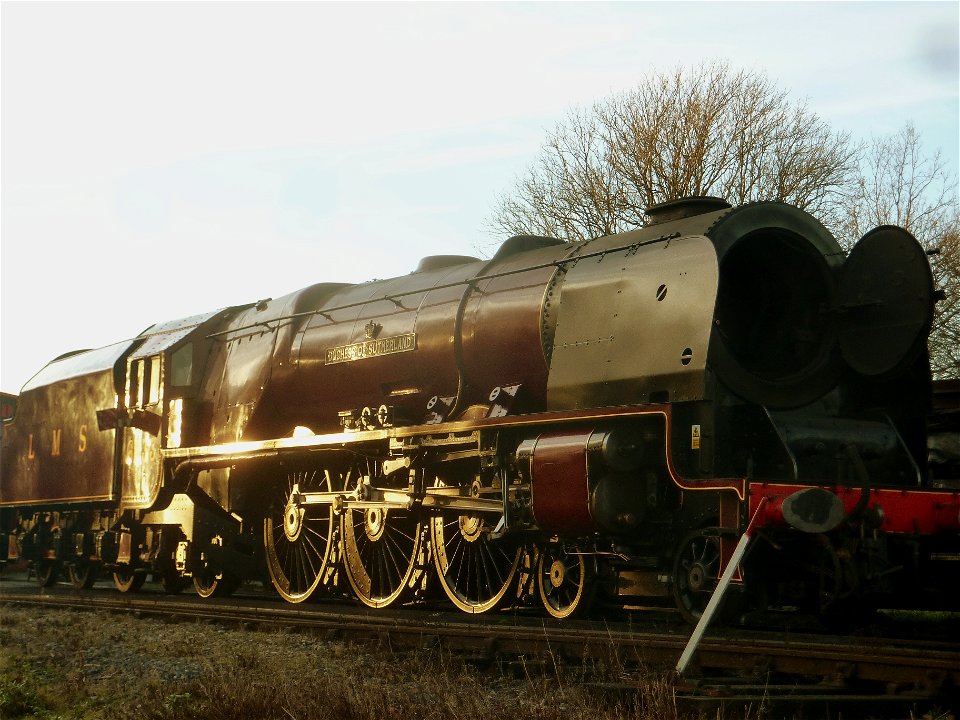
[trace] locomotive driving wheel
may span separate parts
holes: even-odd
[[[383,608],[400,600],[417,584],[422,573],[424,545],[422,540],[423,530],[419,509],[371,506],[360,509],[345,509],[341,519],[341,532],[343,540],[343,564],[346,576],[357,598],[368,607]],[[367,482],[388,483],[388,479],[376,475],[376,462],[355,462],[345,473],[343,487],[348,492],[356,490],[359,497],[364,497]],[[405,490],[407,477],[400,472],[401,479]]]
[[[469,613],[482,613],[498,608],[518,582],[520,563],[524,548],[504,541],[490,539],[491,527],[487,516],[476,514],[441,514],[432,517],[430,524],[434,562],[441,585],[449,598],[459,609]],[[479,496],[482,490],[478,481],[471,486],[471,495]],[[444,486],[443,482],[438,479],[435,485]]]
[[[333,574],[332,550],[336,542],[336,530],[335,515],[332,506],[303,504],[301,493],[312,492],[331,492],[335,478],[330,470],[310,469],[288,473],[286,484],[279,487],[264,524],[264,547],[271,581],[278,593],[288,602],[299,603],[312,597]],[[235,589],[236,582],[202,568],[194,580],[195,589],[202,598],[224,593],[228,589]]]
[[[541,550],[537,567],[537,585],[541,602],[548,613],[555,618],[563,619],[587,612],[595,593],[595,568],[593,558],[577,552],[568,553],[560,542],[547,543]]]

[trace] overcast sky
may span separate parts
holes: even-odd
[[[490,239],[484,227],[498,195],[506,192],[536,155],[547,131],[571,109],[633,87],[646,72],[715,60],[764,73],[836,128],[866,139],[914,123],[930,149],[941,148],[955,173],[958,165],[958,4],[953,2],[764,3],[347,3],[2,3],[0,21],[0,389],[15,393],[45,362],[70,349],[101,346],[136,334],[152,323],[285,293],[319,281],[360,281],[406,274],[428,253],[472,254]]]

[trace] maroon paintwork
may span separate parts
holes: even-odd
[[[487,262],[452,257],[448,264],[424,262],[427,268],[403,277],[357,285],[333,287],[331,291],[314,293],[312,309],[300,294],[282,299],[284,307],[296,306],[306,316],[291,318],[275,342],[272,374],[265,395],[243,438],[287,436],[296,425],[304,425],[318,433],[338,430],[338,412],[385,405],[393,407],[398,425],[488,413],[496,403],[490,397],[497,387],[520,385],[515,397],[510,395],[512,409],[542,410],[545,406],[548,365],[544,352],[544,297],[557,268],[549,264],[570,252],[568,245],[554,245],[516,254],[508,249]],[[547,264],[540,268],[509,274],[504,273]],[[232,382],[220,399],[233,394]],[[243,327],[240,317],[231,325]],[[240,439],[235,435],[221,440]]]
[[[114,485],[115,429],[99,431],[97,411],[116,408],[115,364],[122,361],[133,342],[126,341],[104,348],[72,354],[51,362],[25,385],[20,394],[16,418],[4,424],[2,463],[0,471],[0,505],[25,505],[41,502],[56,502],[76,504],[105,504],[115,499],[116,489]]]
[[[566,535],[584,535],[595,531],[597,527],[589,512],[590,505],[586,453],[586,445],[594,431],[589,429],[575,434],[565,431],[543,434],[537,438],[535,447],[531,449],[531,466],[533,514],[539,527],[551,529]]]

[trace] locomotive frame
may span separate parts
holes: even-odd
[[[4,427],[0,502],[7,559],[29,558],[46,584],[66,565],[75,587],[89,587],[105,567],[121,591],[135,591],[152,572],[170,593],[192,584],[202,597],[230,594],[244,579],[267,577],[283,598],[296,603],[327,593],[347,593],[374,608],[429,596],[438,588],[459,610],[476,613],[535,600],[551,616],[562,619],[586,612],[597,593],[616,601],[673,604],[688,621],[701,616],[742,532],[759,515],[762,541],[735,571],[735,584],[752,606],[800,606],[822,615],[877,601],[955,606],[960,540],[960,492],[931,485],[923,454],[930,377],[923,348],[935,297],[926,260],[914,239],[898,228],[877,228],[845,258],[828,232],[807,213],[776,202],[733,208],[714,198],[678,201],[652,211],[653,225],[626,234],[574,244],[533,237],[512,238],[489,262],[458,256],[429,257],[408,277],[359,285],[320,284],[286,296],[154,326],[131,341],[57,358],[24,387],[16,419]]]

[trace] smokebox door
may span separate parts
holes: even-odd
[[[881,226],[864,235],[850,253],[842,268],[838,294],[839,342],[843,357],[852,369],[863,375],[878,379],[895,374],[913,362],[923,347],[932,322],[933,304],[933,286],[931,272],[924,250],[908,232],[899,227]]]

